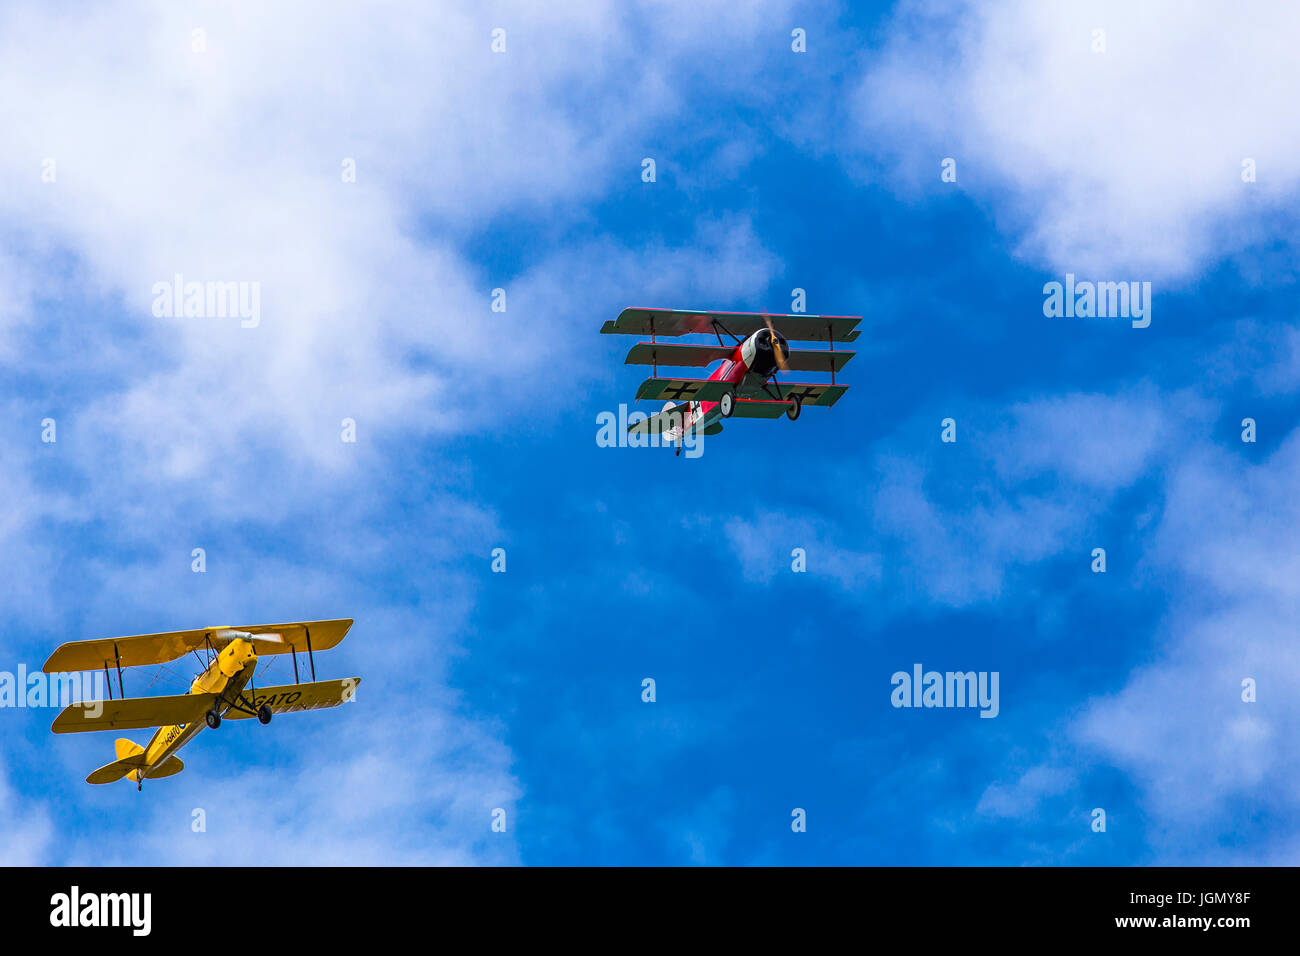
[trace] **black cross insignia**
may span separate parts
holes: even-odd
[[[688,382],[684,382],[678,385],[669,386],[665,388],[662,394],[674,400],[680,400],[684,397],[694,395],[699,389],[699,384]]]

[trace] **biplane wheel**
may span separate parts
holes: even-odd
[[[268,705],[264,704],[257,710],[257,717],[260,723],[265,725],[270,723],[273,715],[271,710]]]
[[[722,417],[727,419],[731,416],[734,409],[734,397],[731,391],[723,393],[719,400],[719,410]]]
[[[794,421],[799,418],[801,411],[801,399],[796,395],[790,397],[789,405],[786,410],[786,414],[790,421]]]
[[[220,725],[221,719],[220,715],[214,710],[209,710],[205,715],[205,721],[208,727],[215,730]]]

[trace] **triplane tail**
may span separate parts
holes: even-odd
[[[116,760],[93,771],[86,779],[89,784],[106,784],[115,782],[125,777],[133,782],[140,782],[141,774],[146,768],[145,749],[127,738],[120,738],[115,741]],[[153,779],[173,775],[183,770],[184,765],[178,758],[173,756],[147,771],[148,778]]]

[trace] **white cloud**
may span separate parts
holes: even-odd
[[[0,14],[0,120],[7,132],[0,196],[1,357],[30,384],[6,403],[11,430],[0,541],[12,561],[5,611],[52,639],[267,618],[354,615],[367,652],[343,646],[335,663],[360,672],[382,713],[418,700],[428,709],[408,727],[420,740],[389,741],[387,719],[350,730],[337,764],[320,764],[338,745],[326,739],[274,773],[253,757],[250,769],[208,775],[201,740],[176,795],[201,784],[207,804],[240,805],[265,790],[265,818],[241,820],[223,831],[276,862],[457,862],[514,859],[511,841],[485,842],[487,812],[519,797],[501,728],[464,711],[445,684],[457,628],[477,599],[475,582],[449,568],[463,552],[499,535],[494,514],[471,503],[471,467],[444,461],[420,502],[439,520],[437,536],[387,522],[394,467],[423,438],[495,426],[536,403],[539,372],[583,380],[601,356],[565,348],[576,322],[589,336],[638,289],[660,301],[734,299],[765,288],[776,262],[744,216],[706,213],[683,245],[664,246],[650,229],[631,246],[608,238],[558,241],[575,225],[587,236],[588,202],[640,186],[640,158],[690,141],[690,95],[711,84],[754,103],[777,94],[752,80],[762,62],[733,56],[740,69],[709,70],[717,55],[759,47],[786,4],[771,3],[739,13],[723,3],[661,3],[643,12],[597,1],[560,8],[500,5],[474,9],[296,4],[115,5],[72,12],[10,3]],[[261,325],[244,330],[237,319],[154,318],[153,285],[179,273],[191,280],[260,282]],[[215,839],[166,854],[176,817],[156,816],[113,848],[117,857],[231,862]],[[106,797],[79,781],[101,756],[97,739],[58,742],[78,806]],[[413,618],[386,607],[370,591],[380,577],[418,583],[423,606]],[[509,218],[533,239],[515,261],[475,245]],[[188,574],[188,549],[215,541],[206,576]],[[40,445],[36,423],[53,408],[59,419],[59,444]],[[48,858],[49,844],[32,838],[15,858]],[[357,420],[357,445],[339,441],[343,417]],[[490,312],[490,291],[507,288],[508,312]],[[507,54],[490,52],[491,29],[507,30]],[[76,595],[55,594],[55,581],[78,573]],[[715,137],[716,150],[743,165],[746,153]],[[357,183],[341,181],[343,159],[357,160]],[[41,182],[44,159],[55,160],[56,182]],[[29,835],[47,811],[31,803]],[[207,49],[191,48],[199,27]]]
[[[1164,515],[1154,537],[1154,559],[1168,574],[1173,598],[1156,659],[1134,672],[1122,690],[1092,702],[1073,729],[1078,741],[1102,753],[1143,782],[1148,803],[1165,821],[1183,823],[1205,813],[1222,812],[1232,799],[1246,799],[1259,806],[1292,806],[1300,779],[1300,747],[1292,730],[1300,720],[1300,657],[1295,638],[1300,599],[1300,563],[1293,544],[1300,532],[1300,510],[1294,494],[1295,475],[1300,471],[1300,431],[1294,431],[1268,459],[1251,463],[1251,446],[1228,450],[1200,448],[1178,467],[1167,482]],[[1243,680],[1250,678],[1257,684],[1257,702],[1243,702]]]
[[[1057,3],[1016,0],[998,4],[906,2],[883,49],[873,55],[856,104],[861,147],[896,163],[897,174],[916,188],[939,189],[939,159],[957,158],[959,188],[986,200],[1029,258],[1053,269],[1110,279],[1181,279],[1259,239],[1290,238],[1263,220],[1269,205],[1294,198],[1300,179],[1300,124],[1289,106],[1300,94],[1300,72],[1290,40],[1300,31],[1300,12],[1289,5],[1259,2],[1227,6],[1216,2]],[[1248,185],[1240,178],[1245,157],[1256,160],[1258,181]],[[1105,53],[1092,53],[1093,29],[1104,29]]]

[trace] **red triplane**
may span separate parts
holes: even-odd
[[[734,417],[776,419],[783,414],[796,421],[804,405],[832,406],[849,387],[835,383],[835,375],[856,353],[835,349],[835,342],[852,342],[858,338],[860,317],[711,312],[629,308],[601,328],[601,333],[649,335],[651,340],[633,346],[624,363],[653,366],[653,377],[642,382],[635,399],[667,400],[661,412],[630,425],[628,431],[658,434],[666,441],[677,442],[677,453],[682,452],[680,438],[693,428],[711,436],[722,432],[722,419]],[[722,363],[705,379],[659,378],[658,366],[705,368],[715,362]],[[830,384],[779,382],[777,371],[805,371],[830,373]],[[658,337],[676,337],[689,334],[716,335],[718,345],[662,343]],[[827,350],[791,350],[787,339],[828,342]],[[734,344],[724,343],[724,333]]]

